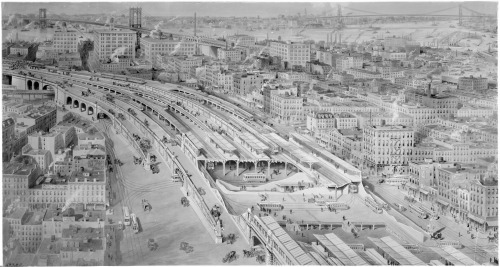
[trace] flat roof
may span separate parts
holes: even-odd
[[[282,148],[289,151],[290,153],[299,158],[300,161],[304,162],[317,163],[318,161],[317,159],[303,151],[297,146],[284,139],[275,133],[270,133],[266,135],[272,141]]]
[[[27,165],[24,164],[24,162],[15,162],[17,161],[5,163],[3,165],[3,171],[4,177],[5,179],[5,175],[25,175],[23,176],[30,174],[33,170],[37,168],[37,166],[36,162],[32,157],[28,156],[20,156],[20,157],[28,159],[30,163]]]
[[[199,149],[197,150],[204,148],[203,144],[192,134],[194,133],[188,132],[187,131],[186,135],[191,142],[195,145],[196,149]]]
[[[427,265],[423,261],[418,258],[389,236],[387,236],[379,239],[377,238],[368,237],[369,240],[373,242],[376,246],[382,250],[395,260],[401,265],[417,265],[422,266]]]
[[[229,152],[235,151],[236,149],[231,143],[222,136],[219,134],[215,132],[211,132],[213,133],[208,133],[208,137],[217,145],[224,151]]]
[[[246,132],[244,132],[240,134],[240,138],[250,145],[253,149],[258,150],[263,150],[268,149],[270,148],[255,137],[255,136],[250,133]]]
[[[430,247],[431,249],[449,262],[456,266],[476,266],[480,264],[476,262],[453,247],[451,246],[445,246],[441,248],[437,247]]]
[[[96,182],[104,182],[105,178],[105,174],[106,170],[102,170],[96,170],[98,171],[92,170],[85,170],[84,172],[78,171],[74,171],[71,176],[69,180],[69,182],[76,182],[76,178],[80,179],[79,180],[78,182],[84,182],[84,179],[87,178],[88,182],[93,182],[93,179],[96,179]],[[89,176],[84,176],[84,173],[89,173]]]
[[[364,260],[346,244],[339,238],[333,233],[330,233],[325,235],[318,235],[314,234],[318,241],[330,252],[346,266],[370,265]]]

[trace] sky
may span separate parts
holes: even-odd
[[[247,16],[273,17],[279,14],[288,15],[304,14],[304,10],[307,9],[308,14],[319,14],[323,11],[328,11],[336,13],[336,4],[332,2],[260,2],[256,3],[246,2],[45,2],[2,2],[2,17],[15,13],[26,14],[37,14],[39,8],[47,8],[48,13],[60,14],[64,13],[68,15],[79,14],[124,14],[128,16],[128,7],[139,6],[143,8],[143,15],[160,16],[193,16],[194,12],[199,16],[221,16],[225,17],[232,16],[240,17]],[[419,14],[455,7],[451,10],[445,11],[438,14],[458,14],[458,2],[352,2],[340,4],[344,7],[384,14],[391,14],[395,13],[402,14],[408,13]],[[491,14],[498,9],[497,2],[462,2],[463,6],[468,7],[476,11]],[[359,12],[345,9],[342,14],[362,14]]]

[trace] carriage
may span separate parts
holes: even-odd
[[[236,252],[234,251],[229,252],[223,259],[222,262],[225,263],[230,263],[236,259]]]
[[[189,201],[186,197],[182,197],[181,199],[181,203],[184,207],[188,207],[189,205]]]

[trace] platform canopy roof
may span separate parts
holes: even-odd
[[[270,229],[280,242],[295,259],[300,265],[315,265],[317,264],[315,260],[299,246],[299,244],[289,236],[281,226],[270,216],[260,218],[269,229]]]
[[[441,248],[435,247],[429,247],[438,254],[449,262],[456,266],[476,266],[480,264],[474,261],[464,254],[453,247],[451,246],[445,246]]]
[[[241,139],[249,145],[252,149],[257,150],[265,150],[270,148],[255,137],[255,136],[250,133],[246,132],[242,132],[244,133],[239,134],[239,138]]]
[[[368,237],[368,239],[372,241],[378,248],[382,250],[401,265],[427,265],[423,261],[418,258],[396,241],[389,236],[385,236],[387,237],[379,238],[381,239]]]
[[[290,153],[292,155],[296,157],[302,162],[310,163],[310,164],[319,162],[317,159],[303,150],[298,146],[286,140],[274,133],[271,133],[267,135],[267,137],[272,140],[271,141],[276,143],[279,146]]]
[[[208,134],[208,137],[224,151],[227,152],[231,152],[236,150],[236,148],[227,140],[224,137],[217,133],[215,132],[213,132]]]
[[[317,239],[323,246],[346,266],[351,266],[370,265],[364,260],[346,244],[339,238],[333,233],[330,233],[325,235],[314,235]]]

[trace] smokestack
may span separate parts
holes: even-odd
[[[194,35],[196,38],[196,29],[197,25],[196,16],[196,11],[194,14]]]

